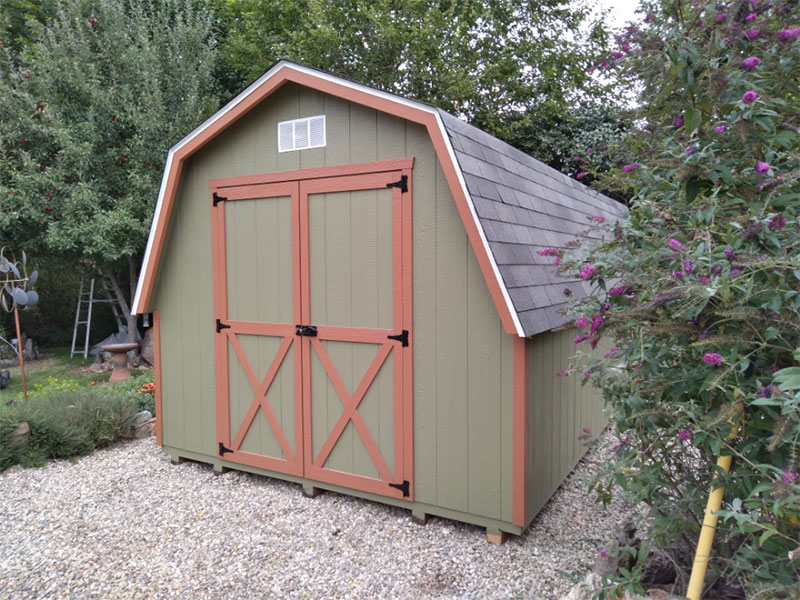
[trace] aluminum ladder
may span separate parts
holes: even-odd
[[[118,329],[122,326],[127,326],[127,322],[111,292],[108,282],[103,276],[99,278],[101,284],[104,298],[95,298],[95,278],[90,279],[88,292],[84,292],[85,278],[81,279],[71,348],[70,359],[77,354],[82,354],[85,360],[88,355],[89,344],[93,305],[99,303],[109,303],[117,323]],[[76,344],[78,337],[79,326],[85,326],[83,350],[76,350]]]

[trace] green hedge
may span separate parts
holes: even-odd
[[[41,466],[50,458],[68,458],[85,454],[101,446],[106,445],[121,437],[132,435],[136,414],[143,409],[148,409],[150,395],[141,395],[125,390],[102,388],[58,391],[0,408],[0,472],[17,463],[27,466]],[[30,427],[30,434],[24,441],[12,443],[11,436],[23,421]]]

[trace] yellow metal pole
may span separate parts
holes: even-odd
[[[693,567],[686,596],[691,600],[700,600],[702,593],[705,576],[710,557],[712,544],[718,519],[714,513],[720,509],[724,493],[724,487],[712,488],[708,500],[701,531],[697,546]],[[731,466],[732,456],[720,456],[716,464],[727,475]]]
[[[712,486],[707,503],[705,514],[698,542],[694,561],[686,596],[691,600],[700,600],[702,595],[704,581],[710,557],[714,535],[718,521],[718,517],[714,513],[720,509],[724,493],[724,485],[716,489]],[[729,420],[734,426],[733,430],[727,438],[728,443],[734,441],[738,434],[738,425],[743,409],[742,402],[736,402],[735,416]],[[728,475],[732,461],[732,456],[719,456],[716,464],[722,471],[724,475]],[[738,392],[734,392],[734,396],[739,396]]]

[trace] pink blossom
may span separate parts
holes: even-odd
[[[785,218],[782,213],[778,213],[772,217],[769,221],[768,227],[770,231],[780,231],[783,229],[787,222]]]
[[[613,357],[616,352],[618,352],[618,348],[611,348],[608,352],[603,355],[603,357],[607,359]]]
[[[693,433],[689,430],[687,430],[683,429],[685,430],[680,430],[678,433],[678,438],[681,440],[687,441],[692,439],[693,437]]]
[[[725,256],[731,261],[735,259],[735,252],[730,248],[726,248],[724,251]]]
[[[758,161],[755,169],[757,173],[761,173],[761,174],[769,172],[770,166],[768,163],[763,161]]]
[[[792,42],[797,40],[800,33],[800,26],[795,28],[782,30],[778,33],[778,39],[781,41],[787,41]]]
[[[745,19],[746,23],[751,23],[757,20],[757,18],[758,18],[756,13],[749,13]]]
[[[727,13],[721,13],[716,15],[716,22],[719,24],[723,23],[727,21],[728,17]]]
[[[684,126],[684,119],[682,116],[678,116],[680,117],[677,117],[674,124],[675,128],[680,128]]]
[[[560,256],[556,256],[553,261],[553,266],[557,266],[561,263],[562,257]]]
[[[748,70],[752,70],[756,68],[761,62],[761,58],[753,56],[748,58],[743,61],[742,65],[744,69]]]
[[[590,334],[584,333],[578,336],[577,336],[573,339],[573,343],[575,344],[579,344],[588,339],[589,335]]]
[[[583,427],[582,429],[582,433],[587,434],[591,434],[591,429],[587,427]]]
[[[716,353],[706,353],[703,357],[703,361],[709,365],[718,366],[722,364],[722,358],[720,354]]]
[[[591,348],[594,349],[596,348],[599,342],[599,338],[592,338],[589,343]]]
[[[587,263],[583,268],[580,275],[583,280],[587,280],[591,278],[596,271],[596,267],[592,263]]]
[[[555,376],[563,377],[567,377],[570,373],[574,367],[571,363],[568,367],[558,371]]]
[[[784,471],[782,475],[782,479],[784,483],[789,484],[793,484],[800,478],[800,474],[795,472]]]
[[[611,296],[616,296],[624,294],[626,290],[626,286],[622,285],[610,289],[608,293],[610,297]]]
[[[560,255],[562,251],[556,248],[548,247],[550,248],[542,248],[537,250],[537,254],[541,256],[554,256]]]
[[[720,134],[724,133],[726,131],[727,127],[723,124],[719,125],[714,128],[715,133]]]
[[[757,93],[753,90],[749,90],[743,94],[742,101],[745,104],[752,104],[758,97]]]
[[[587,317],[586,316],[582,316],[577,319],[575,324],[577,328],[581,329],[587,326],[589,322]]]
[[[751,41],[755,40],[760,36],[761,30],[757,28],[750,28],[752,29],[747,29],[744,33],[744,35],[747,39]]]
[[[684,154],[690,155],[694,154],[697,150],[698,149],[694,146],[687,146],[684,150]]]
[[[622,167],[622,172],[627,173],[633,172],[634,171],[638,169],[640,165],[637,161],[633,163],[627,164]]]
[[[580,180],[584,178],[587,174],[585,171],[581,171],[576,174],[576,179]]]
[[[590,330],[591,333],[595,333],[600,327],[604,322],[604,318],[599,315],[592,317],[592,320]]]
[[[667,243],[668,247],[675,252],[677,252],[687,249],[684,245],[677,240],[673,239],[669,239]]]
[[[680,271],[674,271],[672,274],[673,278],[680,281],[681,280],[682,280],[684,276],[682,272]]]
[[[732,277],[736,277],[740,275],[742,273],[742,269],[737,267],[731,270],[731,275]]]
[[[613,59],[618,59],[622,57],[623,55],[623,53],[619,51],[612,51],[611,53],[610,51],[609,57]]]
[[[691,261],[687,260],[685,260],[683,264],[684,270],[684,272],[688,275],[692,274],[693,269],[693,265]]]
[[[592,215],[588,217],[588,220],[593,223],[603,223],[606,219],[607,218],[601,215]]]
[[[707,338],[708,336],[708,332],[709,331],[705,330],[699,334],[698,337],[699,340],[703,340]]]

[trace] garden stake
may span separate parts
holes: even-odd
[[[23,349],[22,347],[20,327],[18,313],[18,309],[15,303],[14,310],[17,338],[17,349],[21,373],[21,379],[24,399],[27,401],[27,392],[25,375],[24,364]]]
[[[700,600],[702,595],[704,581],[711,552],[712,544],[718,520],[716,513],[721,507],[724,491],[724,485],[715,489],[712,485],[697,546],[694,562],[686,596],[691,600]],[[724,475],[728,474],[732,461],[732,455],[719,456],[717,461],[716,466],[721,469]],[[734,429],[727,438],[727,442],[732,442],[738,436],[738,418],[731,421],[734,425]],[[740,414],[743,406],[738,402],[736,414]]]

